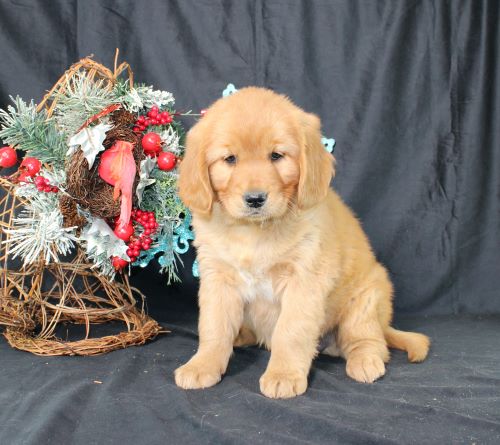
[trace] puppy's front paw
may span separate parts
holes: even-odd
[[[272,398],[290,398],[304,393],[307,388],[307,376],[304,375],[298,372],[283,372],[268,370],[260,377],[260,391],[266,396]]]
[[[349,377],[361,383],[372,383],[385,374],[385,365],[383,360],[377,354],[360,354],[352,357],[348,358],[346,366],[346,371]]]
[[[216,385],[221,379],[221,372],[216,371],[215,368],[202,363],[195,359],[192,359],[188,362],[175,370],[175,379],[176,385],[184,389],[195,389],[206,388]]]

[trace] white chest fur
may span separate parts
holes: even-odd
[[[258,299],[262,299],[270,301],[274,301],[275,297],[273,289],[272,280],[269,274],[262,270],[256,269],[250,270],[240,269],[237,270],[242,281],[242,285],[240,289],[241,295],[246,303],[250,303]]]

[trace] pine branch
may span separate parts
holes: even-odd
[[[103,80],[94,81],[90,81],[85,74],[79,74],[67,80],[66,89],[62,92],[57,92],[53,95],[52,99],[56,101],[56,105],[54,109],[54,116],[60,128],[70,136],[73,136],[86,120],[98,113],[108,106],[117,102],[117,98],[113,90],[108,90],[105,86]]]
[[[175,102],[173,95],[169,92],[160,90],[155,90],[150,86],[146,86],[142,84],[137,85],[130,89],[126,83],[118,82],[114,89],[116,99],[120,101],[128,111],[137,112],[144,108],[148,109],[155,105],[164,110],[172,111],[171,108]]]
[[[23,260],[25,265],[31,264],[41,256],[45,259],[46,264],[59,261],[59,254],[64,256],[70,253],[77,240],[74,227],[68,228],[63,228],[63,217],[58,207],[58,199],[56,194],[38,192],[33,184],[26,184],[16,189],[16,194],[29,200],[28,204],[14,220],[12,228],[5,230],[9,237],[5,242],[9,243],[9,254],[14,258],[20,256]]]
[[[6,110],[0,110],[0,122],[1,126],[0,137],[8,144],[26,151],[27,155],[34,157],[45,163],[51,163],[57,166],[63,165],[66,151],[65,135],[57,130],[53,119],[47,119],[47,114],[45,110],[37,112],[36,107],[33,101],[28,104],[23,101],[18,95],[15,99],[11,96],[14,106],[9,105]]]
[[[180,220],[181,214],[185,213],[185,207],[179,197],[177,191],[177,174],[172,172],[164,172],[155,168],[150,177],[156,179],[155,183],[145,189],[142,200],[141,208],[148,211],[155,211],[158,220],[162,220],[166,219],[176,221]]]

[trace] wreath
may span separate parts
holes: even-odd
[[[132,73],[126,62],[112,72],[87,57],[71,67],[48,93],[39,105],[24,102],[20,97],[12,98],[14,104],[0,111],[0,136],[9,146],[0,149],[0,167],[12,167],[18,163],[16,149],[26,154],[16,173],[9,178],[15,186],[15,193],[25,201],[25,208],[13,221],[12,227],[7,229],[11,243],[10,256],[22,258],[25,266],[34,263],[41,255],[47,263],[59,261],[59,256],[66,256],[79,244],[98,272],[112,278],[116,272],[135,265],[144,267],[156,256],[168,282],[179,279],[176,273],[178,256],[188,250],[188,240],[194,238],[190,229],[190,216],[177,194],[177,165],[183,154],[184,131],[177,117],[194,114],[175,111],[173,95],[168,91],[154,90],[152,86],[134,85]],[[118,77],[124,72],[128,72],[128,78]]]
[[[12,346],[41,355],[91,355],[142,343],[164,331],[136,302],[144,297],[140,291],[130,286],[127,273],[133,265],[143,267],[156,258],[169,281],[178,280],[177,265],[181,254],[186,252],[193,237],[190,227],[190,215],[177,195],[177,167],[183,156],[184,129],[178,119],[194,113],[176,111],[173,94],[146,85],[135,84],[130,66],[125,62],[118,65],[118,50],[113,71],[87,57],[72,65],[61,77],[38,105],[23,101],[20,97],[12,98],[13,104],[0,111],[0,138],[9,145],[0,149],[0,233],[0,325],[5,326],[4,335]],[[126,325],[126,330],[115,334],[95,337],[90,334],[91,325],[118,320]],[[62,323],[84,324],[84,339],[60,338]]]

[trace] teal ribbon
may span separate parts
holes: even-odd
[[[157,240],[155,246],[144,252],[137,260],[134,264],[144,268],[155,258],[157,254],[161,254],[157,262],[164,268],[168,267],[175,262],[175,253],[179,254],[183,254],[187,252],[189,248],[189,241],[194,239],[194,234],[191,228],[191,215],[186,209],[186,214],[184,218],[178,226],[174,227],[172,235],[168,234],[164,235]]]

